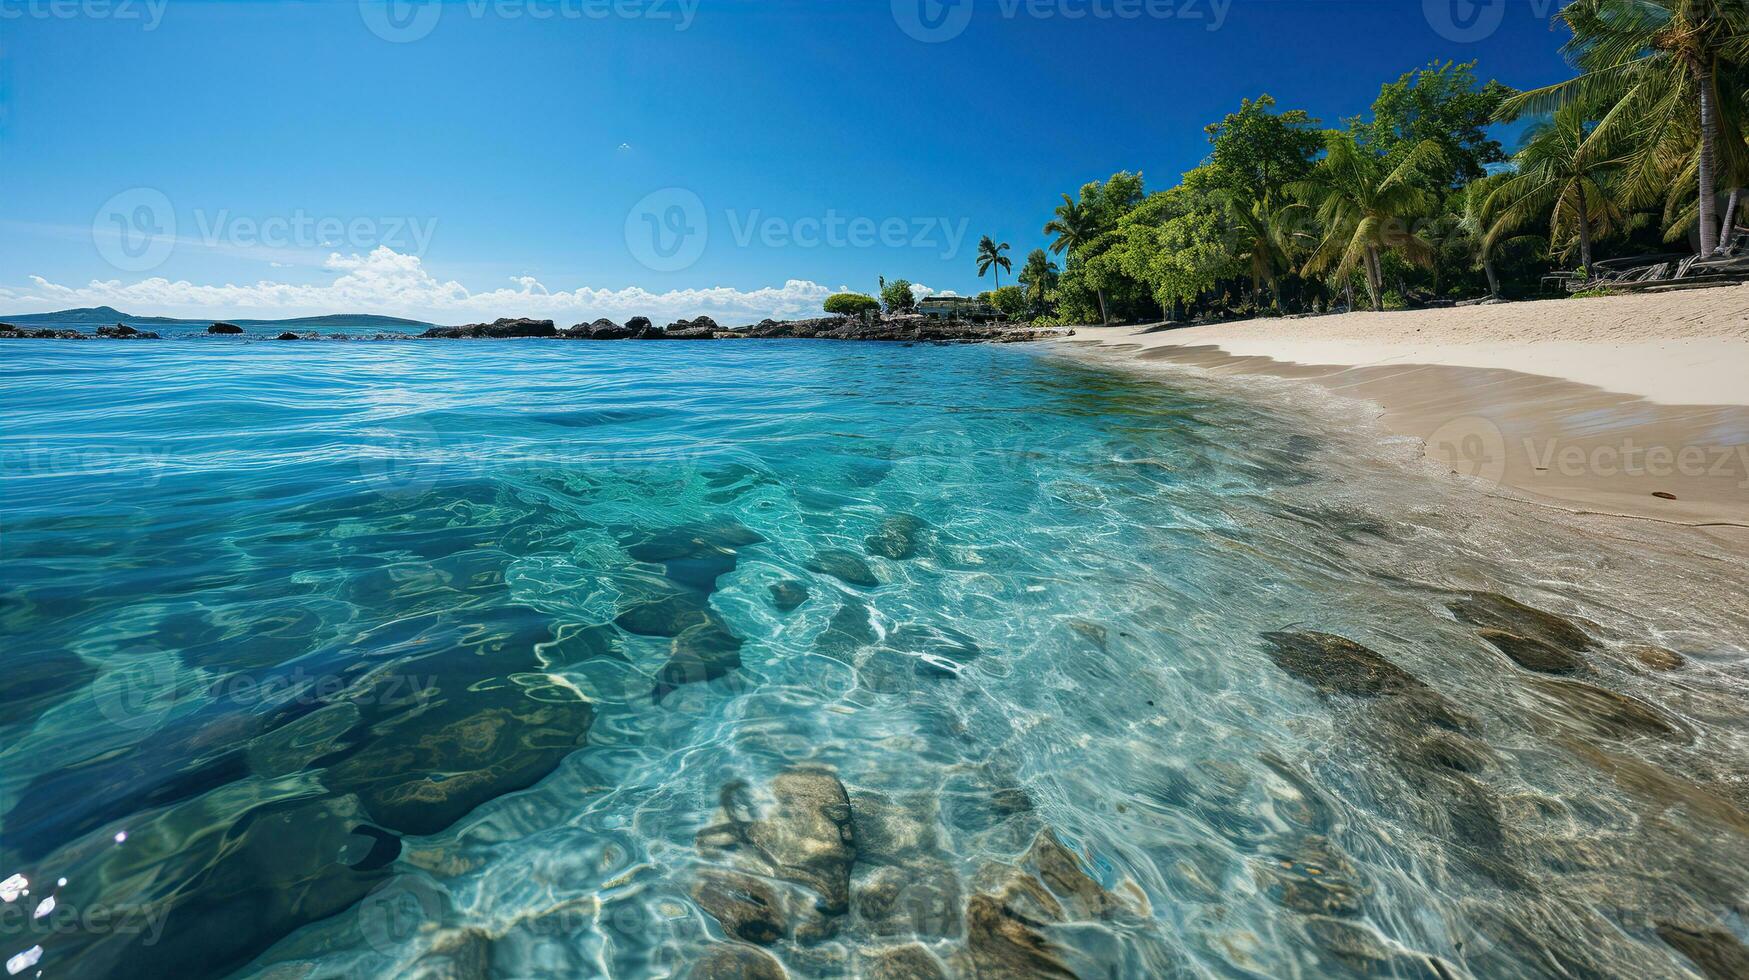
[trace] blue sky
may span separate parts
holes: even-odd
[[[1142,169],[1152,187],[1166,187],[1207,153],[1203,126],[1261,91],[1331,122],[1364,111],[1382,83],[1434,59],[1479,60],[1481,74],[1525,87],[1565,77],[1547,0],[955,0],[462,0],[428,7],[359,2],[218,2],[214,0],[0,0],[0,314],[104,303],[138,314],[258,316],[373,311],[455,322],[505,314],[578,319],[711,312],[727,322],[812,312],[827,289],[872,290],[881,274],[963,293],[989,287],[973,267],[979,235],[1011,241],[1017,268],[1062,193],[1121,169]]]

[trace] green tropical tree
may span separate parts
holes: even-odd
[[[1052,253],[1061,255],[1067,250],[1072,257],[1076,250],[1092,242],[1100,233],[1096,216],[1091,207],[1084,207],[1067,194],[1062,194],[1063,204],[1055,209],[1055,217],[1044,226],[1043,233],[1054,238],[1049,246]],[[1097,293],[1102,323],[1109,323],[1110,319],[1104,290],[1099,289]]]
[[[1033,250],[1028,256],[1019,276],[1019,281],[1024,291],[1025,298],[1035,312],[1042,313],[1048,305],[1050,295],[1056,287],[1060,274],[1060,270],[1043,248]]]
[[[1325,155],[1307,179],[1290,185],[1290,191],[1315,209],[1316,220],[1324,235],[1305,264],[1304,274],[1309,276],[1330,271],[1343,280],[1357,267],[1363,271],[1374,310],[1383,310],[1383,275],[1380,258],[1384,252],[1394,252],[1411,264],[1429,265],[1435,249],[1412,226],[1415,219],[1428,213],[1436,202],[1427,187],[1427,174],[1443,166],[1443,156],[1437,143],[1426,140],[1405,151],[1399,163],[1392,167],[1383,157],[1359,145],[1351,133],[1333,131],[1327,135]]]
[[[1485,243],[1488,248],[1542,216],[1549,215],[1549,248],[1567,256],[1577,247],[1583,269],[1594,269],[1593,242],[1625,226],[1627,215],[1613,195],[1611,184],[1621,168],[1621,161],[1606,154],[1605,145],[1588,123],[1583,104],[1570,102],[1560,106],[1551,117],[1531,128],[1515,161],[1516,171],[1491,191],[1481,209],[1491,217]]]
[[[1573,0],[1556,16],[1570,27],[1573,36],[1563,50],[1581,73],[1575,78],[1506,100],[1499,115],[1508,119],[1525,112],[1550,113],[1561,105],[1575,103],[1608,107],[1591,135],[1602,145],[1628,147],[1622,192],[1629,201],[1642,200],[1670,180],[1691,173],[1701,256],[1711,257],[1720,235],[1715,195],[1722,154],[1741,155],[1741,93],[1721,91],[1721,80],[1749,60],[1749,7],[1740,0]]]
[[[1004,254],[1011,248],[1008,243],[996,244],[990,236],[983,236],[978,247],[978,270],[980,278],[994,270],[996,287],[1000,289],[1000,276],[1002,271],[1012,271],[1012,261]]]
[[[1305,205],[1296,202],[1274,203],[1267,196],[1258,198],[1222,189],[1213,195],[1222,207],[1233,245],[1232,254],[1247,266],[1254,300],[1261,308],[1262,289],[1266,284],[1272,291],[1274,307],[1279,312],[1283,310],[1282,277],[1293,269],[1296,255],[1301,251],[1302,235],[1297,219],[1306,212]]]

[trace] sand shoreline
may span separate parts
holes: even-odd
[[[1076,338],[1055,345],[1073,355],[1138,367],[1167,366],[1221,375],[1258,375],[1312,382],[1337,395],[1373,403],[1389,429],[1422,440],[1428,457],[1490,494],[1574,512],[1686,526],[1737,547],[1749,547],[1749,285],[1689,292],[1298,319],[1268,319],[1184,328],[1160,326],[1079,328]]]

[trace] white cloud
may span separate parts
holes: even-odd
[[[251,284],[204,285],[156,277],[130,283],[94,280],[83,286],[66,286],[33,275],[30,288],[0,288],[5,313],[106,305],[137,315],[273,318],[340,313],[372,313],[454,323],[523,316],[554,320],[563,326],[605,317],[621,320],[644,314],[659,323],[706,313],[725,325],[738,325],[768,318],[795,318],[821,315],[821,304],[833,290],[811,281],[790,280],[782,286],[750,290],[716,287],[654,293],[641,288],[550,290],[533,276],[512,277],[512,286],[475,293],[456,281],[440,281],[423,268],[420,258],[382,246],[365,255],[332,253],[323,266],[337,275],[327,284],[301,285],[264,280]]]

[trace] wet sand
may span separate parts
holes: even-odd
[[[1079,356],[1155,367],[1172,366],[1221,375],[1256,375],[1310,381],[1336,394],[1373,403],[1391,430],[1422,440],[1428,457],[1487,492],[1571,511],[1695,527],[1716,539],[1749,548],[1749,285],[1669,294],[1508,304],[1427,311],[1248,321],[1183,329],[1166,325],[1081,328],[1062,348]]]

